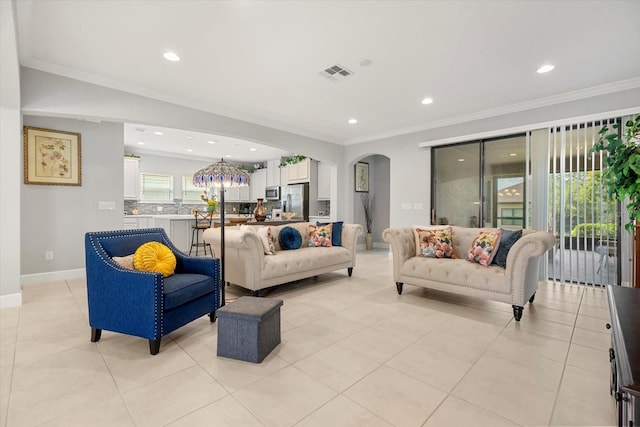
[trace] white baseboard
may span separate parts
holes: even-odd
[[[17,293],[15,294],[1,295],[0,298],[0,309],[14,307],[23,305],[22,304],[22,295],[21,293]]]
[[[85,269],[83,268],[81,269],[65,270],[40,273],[24,275],[21,276],[21,283],[22,287],[36,284],[40,284],[47,282],[70,279],[76,279],[85,277]]]

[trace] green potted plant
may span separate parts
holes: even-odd
[[[640,215],[640,114],[626,122],[624,136],[620,137],[619,124],[614,124],[610,130],[608,126],[603,126],[599,133],[600,137],[598,141],[591,150],[591,152],[600,152],[605,151],[609,154],[604,158],[604,162],[607,167],[603,172],[603,178],[608,190],[609,195],[623,202],[625,197],[629,196],[630,202],[626,207],[629,213],[630,220],[625,226],[626,231],[633,232],[634,224]]]

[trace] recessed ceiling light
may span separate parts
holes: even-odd
[[[180,57],[175,53],[170,51],[168,51],[163,54],[163,56],[164,58],[172,62],[176,62],[180,61]]]
[[[546,64],[542,66],[536,72],[540,74],[545,73],[552,71],[555,67],[555,66],[550,64]]]
[[[160,135],[158,136],[164,135],[163,132],[158,131],[154,131],[156,132],[152,132],[156,135]]]
[[[193,137],[189,135],[187,135],[186,138],[188,139],[192,139]]]
[[[422,104],[427,105],[433,103],[433,99],[428,97],[426,98],[424,98],[421,102]]]
[[[513,157],[517,156],[517,153],[510,153],[509,156]]]
[[[464,158],[460,158],[456,160],[459,162],[463,162],[466,160]]]
[[[229,158],[233,157],[229,154],[228,153],[225,157]]]
[[[209,144],[214,144],[217,142],[213,140],[209,140],[208,143]]]
[[[250,151],[254,152],[258,149],[255,148],[250,148]]]
[[[141,141],[140,141],[139,140],[138,145],[143,145],[146,143]]]
[[[192,152],[193,150],[189,148],[190,149],[185,150],[188,152]]]
[[[353,118],[352,118],[348,120],[348,123],[351,124],[356,124],[358,123],[357,119]]]

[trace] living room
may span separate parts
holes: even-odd
[[[477,99],[491,98],[485,94],[501,91],[501,103],[493,101],[456,111],[455,104],[460,102],[464,92],[439,92],[432,105],[421,105],[419,100],[444,82],[444,74],[453,73],[452,68],[436,63],[422,70],[438,75],[414,95],[418,121],[402,120],[402,111],[374,111],[368,117],[358,111],[337,111],[346,116],[329,122],[319,117],[312,127],[307,121],[272,127],[273,117],[250,121],[257,111],[237,111],[231,103],[225,111],[192,94],[181,99],[176,93],[154,97],[150,89],[128,91],[125,83],[110,85],[109,78],[92,79],[80,72],[37,61],[41,51],[29,52],[17,35],[29,30],[22,19],[31,17],[41,26],[64,27],[66,32],[81,24],[90,26],[89,15],[83,18],[74,15],[75,25],[68,25],[63,12],[52,11],[51,21],[39,21],[47,15],[48,7],[36,2],[2,2],[2,126],[0,131],[3,154],[1,159],[0,300],[3,307],[26,307],[37,295],[47,295],[47,286],[23,289],[25,283],[41,284],[44,278],[55,282],[50,291],[68,303],[84,266],[83,234],[89,230],[119,229],[122,225],[122,209],[97,210],[99,201],[122,201],[122,140],[125,121],[217,134],[227,134],[304,154],[315,159],[336,162],[339,186],[336,204],[332,204],[338,218],[355,223],[360,200],[353,200],[353,168],[356,162],[374,154],[389,159],[389,227],[425,223],[431,218],[431,151],[425,144],[439,144],[468,141],[475,138],[507,135],[515,131],[547,128],[581,119],[623,116],[640,112],[640,69],[637,56],[623,55],[640,36],[632,18],[639,15],[637,2],[607,2],[543,5],[528,2],[511,3],[487,2],[487,8],[469,8],[479,14],[502,13],[518,20],[495,20],[504,26],[485,43],[522,43],[530,39],[518,39],[521,24],[530,30],[548,26],[543,21],[550,18],[562,31],[556,30],[545,44],[553,53],[529,58],[523,53],[505,58],[501,66],[517,64],[517,71],[533,74],[520,84],[532,90],[521,98],[508,98],[514,88],[476,81],[466,75],[471,66],[456,68],[454,78]],[[31,186],[22,184],[22,125],[78,132],[82,135],[82,187]],[[354,63],[353,79],[373,72],[389,73],[394,68],[374,55],[375,49],[367,44],[368,51],[323,56],[314,71],[344,56]],[[354,294],[365,291],[350,288],[366,283],[366,275],[379,273],[386,283],[376,283],[380,290],[393,287],[388,264],[384,273],[375,264],[386,259],[386,255],[354,270],[361,280],[348,286]],[[559,62],[564,53],[577,51],[579,45],[600,46],[614,66],[582,54],[577,65]],[[396,11],[390,3],[381,4],[381,10],[367,12],[376,17],[369,25],[357,20],[346,19],[358,10],[356,3],[349,3],[344,22],[360,22],[367,34],[381,31],[374,24],[384,22],[384,12]],[[379,105],[395,100],[394,82],[363,93],[369,94],[359,102]],[[320,80],[328,94],[324,105],[345,104],[350,94],[339,82]],[[446,37],[428,46],[437,52],[425,56],[471,56],[477,68],[486,63],[472,54],[448,47]],[[415,59],[421,49],[398,43],[394,47],[405,59],[398,68],[403,69],[423,64]],[[318,2],[293,29],[303,33],[315,13],[321,23],[328,19]],[[546,60],[555,60],[563,85],[554,81],[554,74],[536,75],[535,69]],[[578,13],[586,14],[579,22],[593,22],[591,28],[580,30],[579,37],[564,27]],[[600,16],[615,16],[621,34],[612,35],[601,29]],[[453,22],[472,20],[462,5],[444,15]],[[181,68],[161,72],[167,87],[185,71]],[[244,36],[287,27],[288,18]],[[136,73],[134,62],[123,61],[120,77]],[[558,299],[571,299],[581,291],[570,285]],[[428,3],[418,6],[419,22],[428,20]],[[288,91],[275,92],[267,100],[275,107]],[[159,70],[167,67],[160,53],[151,60]],[[446,103],[449,113],[432,113],[439,103]],[[45,250],[54,249],[54,260],[44,260]],[[9,392],[2,391],[2,408],[9,402]],[[359,123],[347,124],[351,114],[359,114]],[[55,312],[55,301],[47,302],[47,313]],[[15,324],[2,318],[3,324],[17,330],[18,317]],[[508,419],[511,424],[528,424],[526,419]],[[258,75],[269,67],[264,64],[252,72]],[[404,17],[411,12],[409,4],[401,7]],[[381,119],[395,115],[393,126]],[[221,2],[223,8],[234,8],[234,2]],[[287,48],[282,54],[295,56],[295,49]],[[500,72],[511,75],[517,73],[512,67]],[[87,327],[80,314],[72,317]],[[580,306],[573,307],[574,323]],[[381,128],[365,127],[379,121]],[[362,60],[371,58],[370,65],[361,65]],[[437,13],[447,8],[438,2]],[[417,35],[405,34],[404,42]],[[102,24],[111,28],[117,20]],[[437,296],[438,305],[447,297]],[[198,21],[204,27],[212,23]],[[410,296],[418,301],[419,293]],[[492,312],[486,316],[503,316]]]

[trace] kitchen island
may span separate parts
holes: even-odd
[[[155,215],[143,214],[138,215],[124,215],[124,229],[153,228],[163,228],[175,246],[180,250],[187,253],[190,249],[191,245],[191,240],[192,228],[195,223],[195,217],[191,214],[159,214]],[[292,223],[303,222],[301,219],[270,221],[259,222],[252,218],[243,224],[249,225],[256,225],[273,226]],[[246,218],[246,215],[230,214],[225,214],[225,227],[240,226],[243,223],[231,223],[229,218],[239,217]],[[214,217],[213,221],[214,227],[220,227],[220,217]]]

